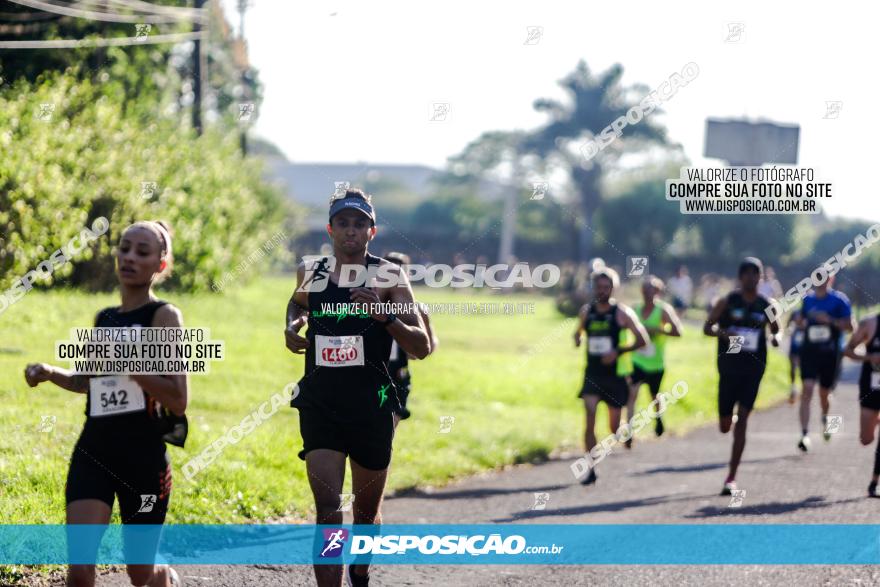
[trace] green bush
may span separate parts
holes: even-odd
[[[54,74],[33,85],[21,81],[0,94],[0,241],[0,289],[5,290],[15,280],[30,271],[100,216],[108,218],[111,230],[70,262],[56,269],[51,278],[36,281],[38,286],[47,286],[60,279],[93,289],[108,289],[115,284],[112,253],[122,230],[136,219],[165,219],[172,225],[176,270],[168,285],[192,291],[207,290],[238,263],[242,262],[280,231],[291,237],[289,210],[283,197],[263,180],[258,160],[242,158],[238,150],[238,134],[217,126],[199,138],[176,118],[156,116],[146,125],[130,114],[132,104],[125,104],[111,84],[82,81],[69,74]],[[143,197],[142,182],[156,182],[156,189],[152,196]],[[51,104],[50,114],[41,116],[42,104]],[[286,246],[277,246],[271,253],[284,255]]]

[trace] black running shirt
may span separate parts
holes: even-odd
[[[397,394],[388,371],[388,364],[393,338],[383,324],[373,319],[366,313],[354,314],[345,308],[352,305],[351,288],[338,286],[330,278],[329,272],[323,272],[324,278],[320,278],[316,270],[308,295],[309,308],[307,337],[309,344],[306,354],[304,377],[299,381],[299,393],[290,404],[298,408],[316,408],[343,422],[375,418],[398,406]],[[367,253],[367,265],[378,264],[383,260]]]
[[[589,307],[587,316],[584,323],[584,327],[587,333],[587,358],[586,375],[593,377],[617,377],[617,360],[608,365],[602,363],[601,357],[612,350],[616,350],[619,345],[621,328],[617,321],[618,306],[614,304],[605,312],[601,312],[597,309],[597,305],[594,301]]]
[[[747,302],[739,291],[733,291],[727,297],[726,307],[719,320],[719,327],[727,332],[730,337],[742,337],[730,342],[719,336],[718,345],[719,359],[732,364],[746,364],[750,366],[757,361],[762,364],[766,363],[766,335],[765,328],[770,321],[765,311],[770,304],[767,298],[760,294],[751,302]]]

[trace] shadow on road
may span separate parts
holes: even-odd
[[[835,505],[862,501],[861,497],[842,500],[828,501],[822,496],[810,496],[799,501],[791,502],[771,502],[734,508],[730,507],[706,506],[693,513],[683,516],[690,519],[724,516],[764,516],[781,515],[802,510],[825,508]]]
[[[729,463],[725,461],[714,463],[702,463],[677,466],[665,466],[657,467],[633,473],[635,475],[649,475],[657,473],[686,473],[706,471],[727,468]],[[790,455],[779,456],[761,459],[747,459],[743,460],[743,464],[749,464],[791,459]]]
[[[386,497],[384,501],[389,501],[394,499],[409,498],[431,499],[442,500],[466,499],[518,493],[543,492],[554,490],[563,489],[569,485],[563,484],[558,484],[556,485],[533,487],[485,488],[455,491],[447,491],[429,492],[422,489],[416,488],[407,489],[396,492],[393,496]]]
[[[493,519],[494,523],[503,523],[545,517],[553,517],[605,512],[618,512],[632,508],[652,506],[659,504],[692,501],[709,497],[689,494],[675,497],[671,496],[660,496],[643,499],[637,499],[606,503],[594,504],[575,507],[545,510],[527,510],[516,513],[511,517]],[[589,495],[589,488],[584,489],[585,496]]]

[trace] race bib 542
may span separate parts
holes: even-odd
[[[145,410],[145,395],[140,385],[129,376],[105,376],[103,377],[91,377],[90,382],[90,416],[94,417],[109,416]]]

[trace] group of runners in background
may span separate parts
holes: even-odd
[[[632,309],[611,297],[619,282],[617,272],[598,263],[592,274],[593,300],[581,309],[574,345],[580,346],[584,331],[587,335],[587,363],[581,392],[586,412],[585,448],[588,454],[596,445],[595,422],[597,405],[602,400],[608,408],[610,429],[627,438],[624,444],[631,449],[631,434],[620,433],[621,410],[626,406],[630,417],[641,384],[647,384],[653,398],[657,398],[664,372],[664,349],[667,337],[681,337],[682,325],[674,307],[657,299],[663,290],[663,281],[651,275],[642,283],[642,303]],[[880,331],[876,314],[863,319],[856,329],[850,301],[845,294],[833,288],[833,275],[809,292],[787,322],[791,340],[789,349],[791,389],[788,402],[795,403],[800,390],[799,420],[801,433],[796,447],[807,453],[811,448],[809,428],[813,392],[818,385],[824,440],[830,441],[833,430],[829,418],[832,396],[839,378],[843,355],[862,363],[859,380],[860,440],[865,446],[873,443],[880,413]],[[763,262],[749,256],[738,267],[738,287],[712,303],[702,330],[706,336],[718,337],[717,359],[719,428],[723,434],[733,430],[733,442],[728,474],[720,494],[729,495],[737,489],[736,476],[746,442],[747,423],[766,367],[767,345],[780,346],[780,325],[766,313],[771,301],[765,285]],[[877,484],[880,473],[880,445],[878,441],[868,495],[877,498]],[[588,486],[598,480],[594,465],[580,482]],[[659,437],[665,428],[658,414],[655,431]],[[686,270],[679,269],[674,279],[688,279]],[[799,391],[796,379],[799,369],[802,383]],[[678,291],[687,291],[680,281]],[[845,334],[853,333],[846,343]],[[655,404],[659,414],[663,407]]]
[[[396,426],[410,415],[407,403],[410,387],[409,358],[425,359],[438,345],[427,314],[416,302],[402,266],[410,264],[407,256],[397,252],[380,259],[366,250],[376,233],[376,215],[369,197],[358,189],[331,200],[327,230],[338,267],[321,263],[297,268],[297,286],[288,304],[285,320],[286,347],[293,353],[305,355],[305,370],[290,404],[298,410],[305,465],[315,502],[317,524],[341,525],[340,502],[347,460],[352,476],[354,524],[378,524]],[[87,396],[85,426],[71,457],[66,489],[68,524],[108,524],[115,498],[119,499],[122,524],[164,524],[171,492],[171,469],[164,443],[183,445],[184,437],[175,439],[168,424],[184,420],[189,397],[186,375],[130,375],[130,382],[143,400],[109,413],[95,402],[101,377],[87,377],[40,362],[27,365],[24,376],[32,388],[45,381]],[[684,327],[674,305],[661,300],[665,287],[661,279],[649,275],[641,285],[641,302],[631,308],[612,297],[620,281],[616,271],[599,263],[591,274],[592,300],[581,308],[574,340],[576,347],[585,341],[587,361],[580,393],[586,412],[585,446],[588,453],[596,446],[596,415],[599,402],[607,405],[610,430],[619,431],[623,408],[631,419],[641,385],[647,385],[652,397],[662,400],[666,339],[682,336]],[[801,369],[800,450],[809,451],[810,404],[818,382],[822,421],[826,424],[843,354],[863,364],[859,381],[862,444],[873,442],[880,412],[880,329],[875,315],[855,326],[848,297],[833,289],[833,278],[804,297],[802,308],[790,318],[792,403],[798,397],[794,370]],[[719,429],[725,434],[733,429],[733,448],[722,495],[736,490],[736,474],[745,447],[747,423],[765,370],[768,344],[780,346],[780,325],[766,315],[770,299],[759,291],[764,265],[750,256],[738,266],[738,287],[712,304],[702,329],[706,335],[718,338],[717,352]],[[152,287],[169,273],[172,261],[171,230],[163,223],[137,222],[123,231],[115,257],[122,304],[97,313],[95,327],[183,326],[181,311],[153,294]],[[402,288],[340,287],[339,268],[343,263],[385,267],[401,280]],[[314,565],[318,585],[369,584],[368,564],[354,565]],[[168,587],[181,585],[179,575],[166,565],[127,565],[132,584]],[[372,304],[391,303],[410,309],[397,315],[380,309],[334,316],[316,309],[344,303]],[[96,578],[94,565],[70,565],[67,585],[92,586]],[[868,495],[875,496],[880,460],[879,442]],[[655,435],[664,434],[663,405],[655,405]],[[140,506],[145,492],[158,497],[148,510]],[[594,466],[581,482],[588,486],[598,480]],[[843,334],[853,332],[845,347]],[[632,449],[631,433],[624,444]]]

